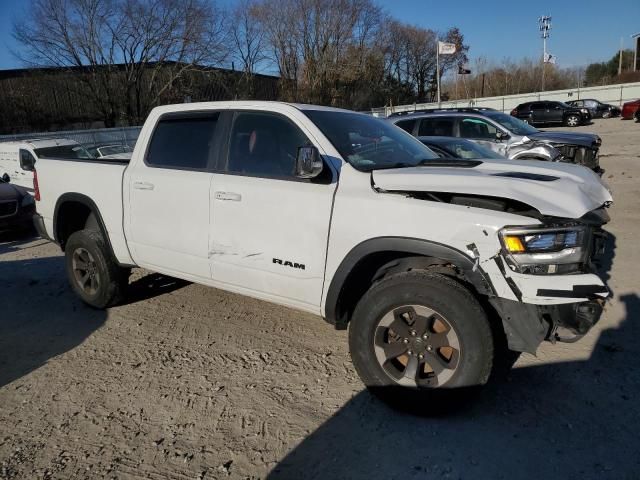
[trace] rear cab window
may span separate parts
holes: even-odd
[[[205,113],[191,113],[161,117],[156,126],[146,154],[145,162],[148,166],[160,168],[195,170],[208,170],[217,157],[219,143],[216,137],[217,128],[220,112],[207,112]]]

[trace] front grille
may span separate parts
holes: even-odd
[[[599,166],[598,150],[574,145],[555,146],[566,159],[570,159],[577,164],[583,165],[589,168],[594,169]]]
[[[0,202],[0,217],[5,217],[13,215],[17,212],[18,205],[18,201],[13,200],[12,201]]]

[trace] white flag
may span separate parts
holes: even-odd
[[[456,45],[453,43],[448,43],[438,41],[438,53],[442,55],[446,55],[455,54],[456,50]]]

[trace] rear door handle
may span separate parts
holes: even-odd
[[[219,191],[215,192],[214,197],[216,200],[231,201],[241,201],[242,195],[234,192],[226,192]]]
[[[154,184],[147,182],[133,182],[133,187],[134,189],[143,190],[153,190],[154,188]]]

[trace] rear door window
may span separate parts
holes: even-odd
[[[442,136],[449,137],[454,136],[454,118],[448,117],[435,117],[431,118],[425,118],[421,119],[418,135],[421,136]]]
[[[413,134],[414,129],[416,122],[415,118],[411,120],[405,120],[397,122],[395,125],[401,128],[409,133]]]
[[[153,134],[146,157],[146,163],[152,167],[194,170],[206,170],[211,162],[215,160],[218,146],[215,140],[216,127],[220,116],[218,112],[203,114],[189,114],[173,117],[161,118],[158,123]]]
[[[19,152],[19,161],[21,169],[26,170],[30,170],[31,166],[35,165],[35,159],[30,152],[26,150],[20,149]]]

